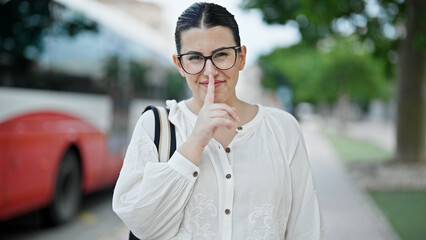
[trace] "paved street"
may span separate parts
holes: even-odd
[[[9,222],[3,223],[0,226],[0,239],[11,240],[49,240],[53,239],[70,240],[94,240],[99,239],[109,233],[118,226],[121,222],[120,220],[111,209],[111,205],[112,189],[108,189],[98,193],[85,197],[81,212],[74,220],[66,224],[51,228],[48,228],[40,226],[40,215],[34,214]],[[118,240],[121,238],[113,238]]]
[[[363,239],[386,240],[396,240],[400,238],[394,231],[388,221],[376,206],[371,198],[361,189],[356,186],[349,177],[331,145],[324,136],[318,121],[312,120],[302,124],[302,126],[309,155],[323,217],[325,232],[324,239],[329,240],[356,240]]]

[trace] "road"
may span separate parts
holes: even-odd
[[[0,239],[15,240],[48,240],[52,239],[71,240],[93,240],[106,239],[109,234],[118,226],[122,225],[120,220],[111,209],[112,189],[107,189],[102,191],[85,197],[83,203],[81,211],[77,217],[71,222],[55,227],[46,227],[41,224],[41,213],[35,213],[10,221],[0,223]]]

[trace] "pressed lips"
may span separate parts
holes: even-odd
[[[225,81],[215,80],[215,88],[216,88],[223,84]],[[204,82],[199,83],[207,88],[209,83],[209,81],[204,81],[206,82]]]

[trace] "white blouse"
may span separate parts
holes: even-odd
[[[297,122],[290,114],[278,109],[258,105],[259,109],[257,115],[240,129],[227,148],[223,148],[220,143],[213,138],[203,152],[201,163],[198,167],[176,151],[167,163],[159,163],[157,151],[153,142],[154,134],[154,115],[149,111],[141,116],[135,127],[114,192],[113,201],[113,210],[139,239],[219,239],[223,240],[234,239],[248,240],[261,239],[298,239],[303,240],[320,239],[321,231],[321,216],[309,163],[302,134]],[[169,118],[176,128],[177,149],[183,144],[190,134],[198,117],[189,110],[183,101],[178,103],[174,101],[167,101],[167,106],[171,109]]]

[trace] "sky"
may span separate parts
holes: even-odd
[[[263,22],[261,13],[257,10],[242,10],[239,6],[242,0],[215,0],[214,3],[224,6],[228,11],[234,15],[239,26],[240,31],[241,43],[242,44],[247,46],[247,63],[249,64],[254,63],[259,56],[271,52],[274,48],[281,47],[287,47],[300,41],[300,35],[297,29],[290,25],[269,25]],[[182,12],[193,3],[198,1],[182,0],[141,0],[139,1],[152,2],[158,4],[163,8],[163,14],[165,18],[170,26],[170,29],[174,30],[177,19]]]

